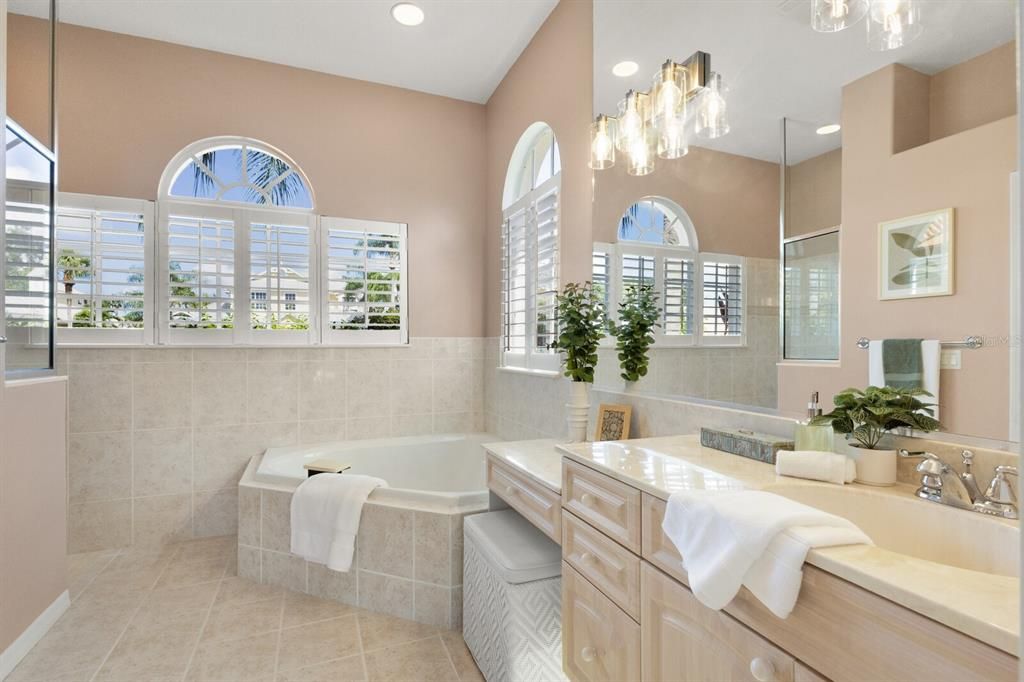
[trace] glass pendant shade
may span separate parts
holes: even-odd
[[[638,92],[630,90],[619,104],[617,147],[619,151],[627,154],[637,141],[645,137],[648,123],[650,98],[648,93]]]
[[[708,139],[715,139],[725,135],[731,130],[728,122],[725,89],[719,74],[713,73],[709,76],[707,84],[700,95],[696,117],[696,131],[699,136]]]
[[[920,20],[920,3],[913,0],[871,0],[868,14],[867,31],[868,45],[870,49],[878,51],[897,49],[908,44],[919,36],[923,30]]]
[[[656,156],[652,145],[649,136],[644,135],[632,143],[626,153],[627,163],[627,174],[634,176],[644,176],[653,172],[655,168],[655,162]]]
[[[589,168],[597,170],[607,169],[615,165],[616,155],[617,120],[600,114],[595,122],[591,124],[591,150]]]
[[[687,73],[683,67],[670,61],[666,61],[659,72],[653,78],[651,111],[658,157],[665,159],[673,159],[683,157],[688,151],[686,135],[687,99],[686,94],[688,90]]]
[[[813,0],[811,22],[813,30],[821,32],[836,32],[848,28],[862,19],[867,12],[869,0]]]

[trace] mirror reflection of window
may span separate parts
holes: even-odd
[[[836,230],[814,236],[786,241],[784,248],[784,355],[785,359],[804,360],[839,360],[839,232]]]

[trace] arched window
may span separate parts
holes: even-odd
[[[557,370],[558,359],[551,346],[555,337],[556,315],[555,297],[559,288],[560,158],[557,142],[551,128],[543,123],[533,123],[522,135],[513,152],[506,175],[503,198],[502,255],[502,365],[537,370]]]
[[[651,286],[658,294],[662,315],[661,326],[655,332],[656,343],[663,345],[739,345],[744,340],[743,259],[737,256],[699,253],[696,229],[686,210],[665,197],[644,197],[629,206],[620,218],[616,244],[594,244],[592,278],[595,284],[604,290],[609,315],[614,319],[617,315],[617,306],[629,286]]]

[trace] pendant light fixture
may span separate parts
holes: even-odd
[[[867,33],[869,49],[880,51],[892,50],[905,46],[918,37],[924,31],[920,21],[920,4],[914,0],[871,0],[868,14]]]
[[[649,92],[628,91],[619,103],[617,119],[600,114],[591,125],[591,151],[589,167],[596,170],[610,168],[616,163],[616,151],[625,157],[628,174],[642,177],[654,171],[657,158],[676,159],[687,154],[689,138],[701,130],[694,128],[694,118],[701,122],[704,136],[710,138],[726,134],[729,129],[724,98],[725,90],[720,77],[710,82],[710,56],[703,52],[697,52],[681,64],[667,60],[655,75]],[[697,110],[696,118],[691,111],[695,106]]]
[[[814,30],[820,32],[835,32],[843,30],[851,26],[861,20],[867,12],[869,0],[813,0],[811,24]]]

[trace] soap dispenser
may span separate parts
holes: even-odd
[[[815,425],[811,423],[814,418],[822,414],[822,410],[819,404],[819,392],[814,392],[811,396],[807,410],[807,420],[797,424],[795,431],[795,451],[818,451],[833,452],[834,431],[831,424],[823,424]]]

